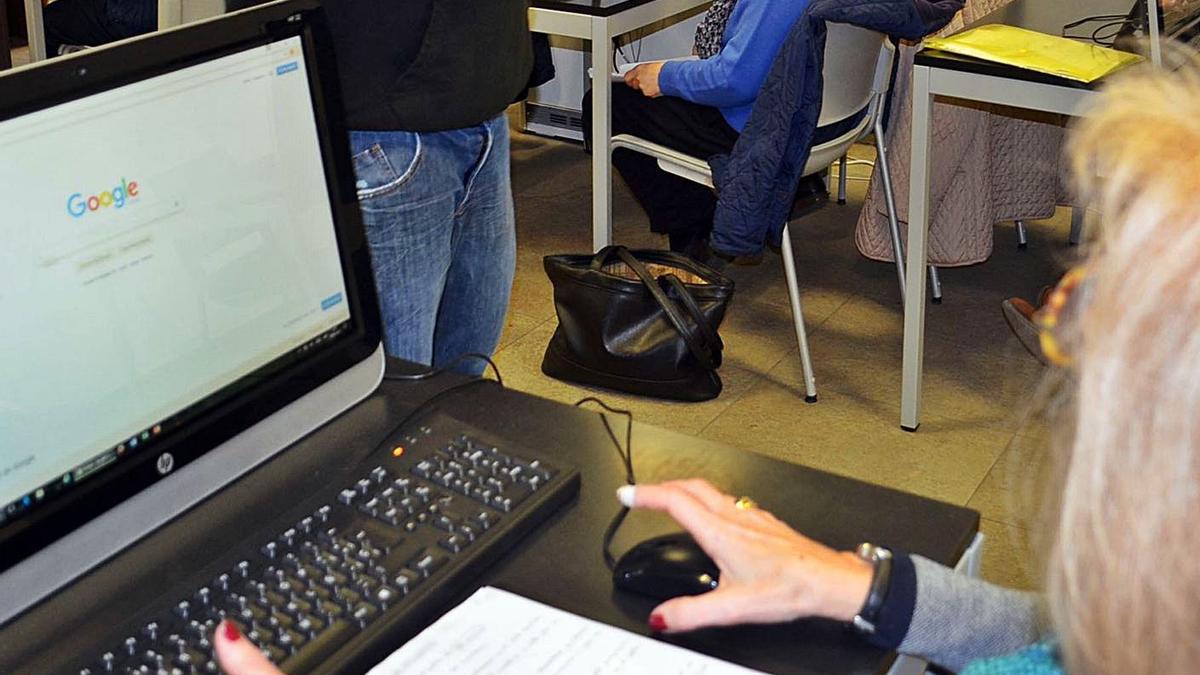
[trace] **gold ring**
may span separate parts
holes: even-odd
[[[740,496],[735,502],[735,508],[742,510],[749,510],[758,508],[757,502],[751,498],[746,496]]]

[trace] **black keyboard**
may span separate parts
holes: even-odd
[[[308,515],[280,526],[277,536],[248,544],[227,570],[166,601],[115,635],[111,649],[89,660],[78,673],[150,673],[161,674],[220,673],[210,642],[216,625],[229,618],[275,663],[288,673],[361,671],[385,657],[471,589],[467,584],[521,537],[579,493],[579,473],[556,460],[552,466],[531,451],[465,428],[461,422],[440,416],[382,448],[352,485],[336,486]]]

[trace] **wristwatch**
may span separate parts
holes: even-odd
[[[863,606],[852,621],[853,628],[865,635],[875,634],[879,614],[889,591],[893,556],[889,549],[869,543],[863,542],[855,550],[856,556],[873,565],[873,573],[868,595]]]

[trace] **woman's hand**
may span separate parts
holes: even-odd
[[[240,633],[234,624],[227,620],[221,622],[214,631],[213,641],[220,667],[226,675],[283,675],[282,671],[272,664],[252,642]]]
[[[659,76],[663,66],[662,62],[639,64],[625,73],[624,80],[627,85],[642,92],[647,97],[655,98],[663,95],[659,86]]]
[[[838,552],[799,534],[767,512],[758,508],[738,509],[735,498],[722,493],[704,480],[687,480],[654,485],[625,486],[618,490],[618,498],[627,506],[667,512],[690,533],[721,570],[718,589],[701,595],[675,598],[660,605],[651,612],[650,625],[654,630],[676,632],[706,627],[750,623],[776,623],[814,616],[850,622],[866,601],[873,573],[872,566],[851,552]]]

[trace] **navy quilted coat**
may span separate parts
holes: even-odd
[[[913,41],[943,28],[963,6],[965,0],[813,0],[803,15],[797,20],[774,62],[741,136],[730,154],[713,156],[710,161],[719,199],[710,241],[712,248],[729,255],[759,255],[767,242],[778,243],[808,156],[820,113],[826,22],[847,23]]]

